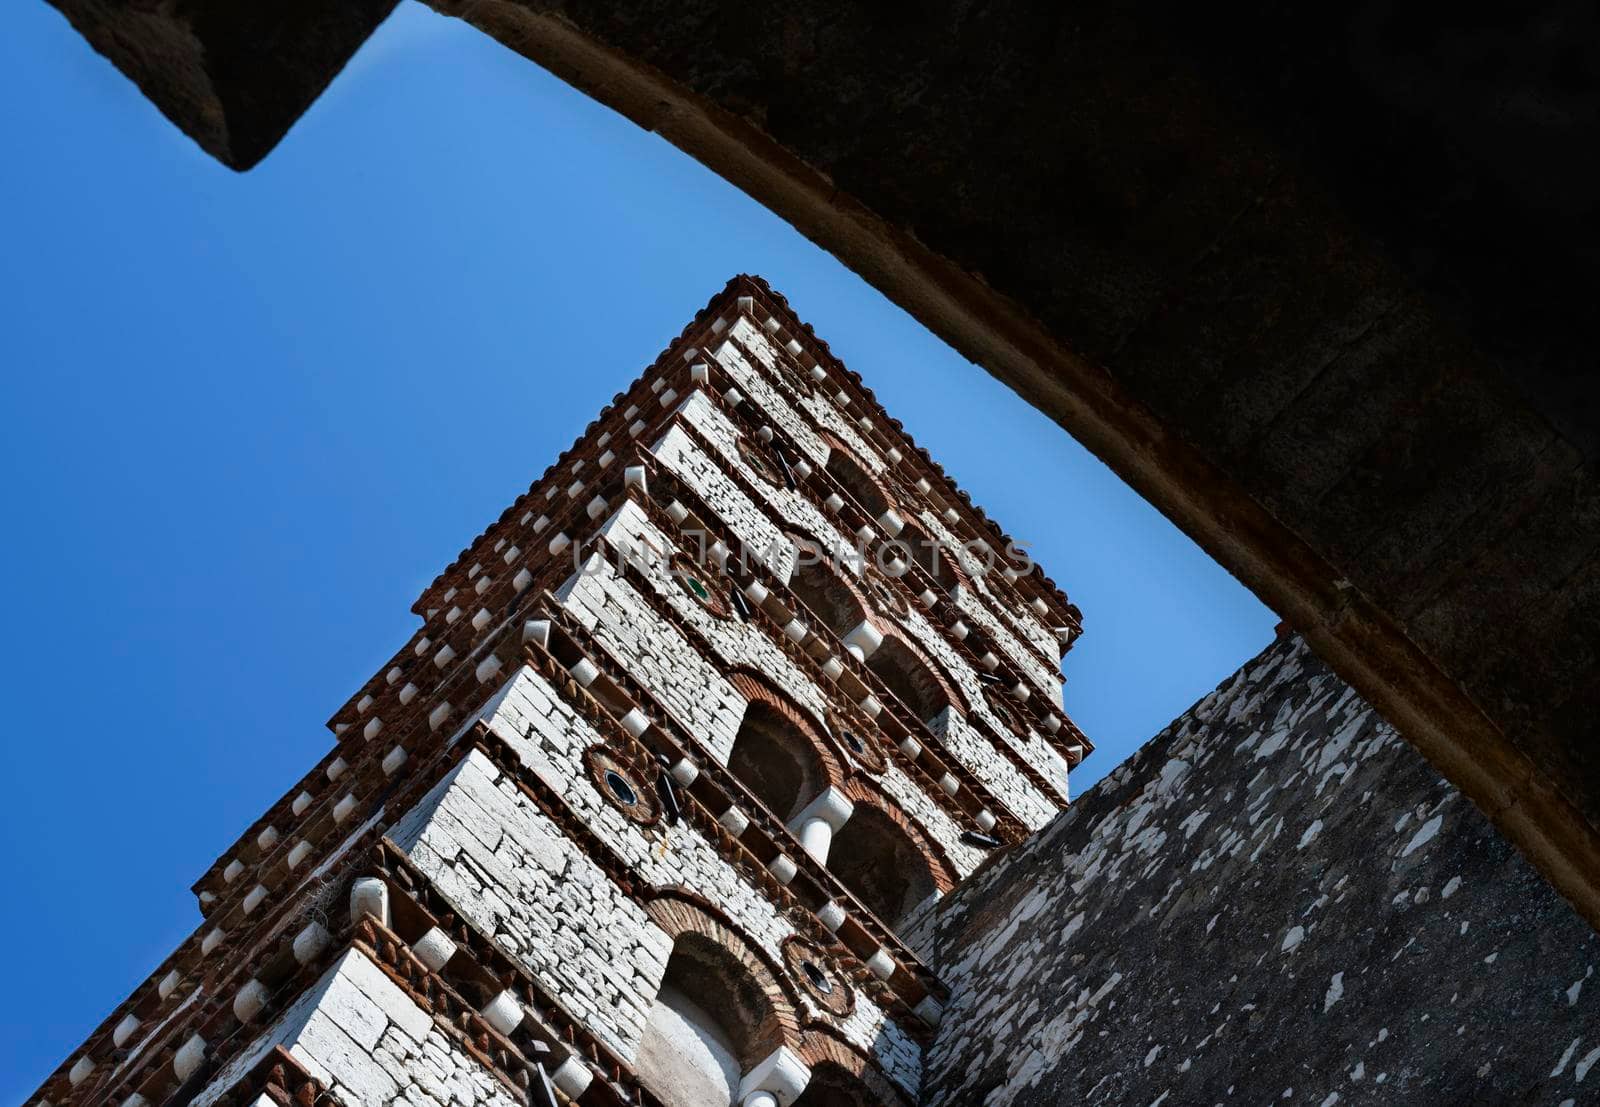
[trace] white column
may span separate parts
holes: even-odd
[[[859,660],[863,661],[873,653],[882,644],[883,634],[868,621],[864,621],[844,635],[842,640],[848,651]]]
[[[837,788],[831,786],[819,795],[791,822],[790,826],[809,855],[819,863],[826,863],[834,834],[842,828],[853,812],[853,803]]]
[[[740,1107],[788,1107],[804,1090],[812,1073],[809,1067],[787,1047],[781,1046],[743,1076],[739,1090]]]

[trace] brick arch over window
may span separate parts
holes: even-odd
[[[817,1028],[805,1032],[798,1054],[812,1070],[812,1081],[793,1107],[912,1107],[912,1101],[891,1081],[878,1068],[864,1052],[825,1029]]]
[[[970,714],[970,708],[964,696],[923,649],[895,628],[884,640],[868,660],[867,665],[919,721],[926,722],[940,713],[945,706],[952,706],[964,715]]]
[[[828,460],[825,466],[826,473],[872,518],[876,519],[888,508],[897,506],[896,498],[882,482],[872,474],[872,470],[848,447],[832,434],[824,436],[829,448]]]
[[[945,593],[951,592],[958,586],[971,587],[971,579],[960,561],[958,551],[936,539],[923,522],[914,518],[907,518],[898,538],[910,548],[913,561],[928,574]]]
[[[858,587],[850,578],[848,572],[824,559],[810,564],[798,565],[788,584],[789,589],[806,607],[812,615],[837,637],[842,637],[866,619],[870,606]],[[815,541],[805,535],[806,541]]]
[[[718,970],[738,972],[747,993],[758,998],[752,1011],[742,1012],[752,1021],[749,1028],[755,1051],[768,1053],[782,1045],[798,1052],[803,1043],[798,1012],[802,1010],[800,998],[778,963],[771,960],[718,909],[691,891],[676,887],[649,891],[643,908],[652,921],[673,939],[675,950],[684,943],[717,950],[724,956]]]
[[[920,824],[915,821],[897,804],[869,781],[857,779],[846,783],[843,788],[844,793],[856,806],[858,812],[870,809],[895,825],[916,848],[928,866],[934,887],[941,895],[950,892],[960,880],[958,871],[944,848]]]
[[[846,762],[818,721],[763,676],[745,669],[730,673],[730,683],[747,702],[729,758],[728,767],[780,820],[789,821],[804,805],[827,788],[844,783]]]

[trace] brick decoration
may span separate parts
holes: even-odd
[[[643,908],[653,921],[676,942],[687,934],[699,935],[726,953],[755,986],[767,1002],[767,1009],[759,1014],[756,1037],[766,1052],[784,1045],[798,1052],[801,1039],[800,1016],[801,1006],[796,984],[781,967],[769,962],[756,943],[747,938],[721,911],[699,896],[682,889],[668,889],[651,893]]]
[[[842,753],[824,727],[813,718],[810,713],[799,706],[762,676],[749,670],[739,669],[729,673],[729,679],[735,690],[751,704],[760,703],[765,705],[794,727],[816,753],[822,765],[827,784],[831,786],[841,786],[846,778]]]

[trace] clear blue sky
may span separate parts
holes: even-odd
[[[410,634],[415,593],[545,467],[735,271],[765,275],[979,501],[1033,549],[1085,613],[1086,635],[1066,661],[1068,709],[1100,747],[1074,778],[1083,789],[1269,641],[1274,620],[1249,594],[1059,429],[958,356],[825,253],[698,164],[466,27],[406,3],[263,165],[241,177],[203,156],[44,3],[19,0],[0,12],[0,389],[4,576],[10,587],[2,660],[6,781],[0,991],[0,1101],[17,1102],[199,922],[188,884],[330,745],[321,721]]]

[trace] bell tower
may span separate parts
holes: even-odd
[[[778,1107],[918,1102],[923,1052],[947,998],[917,935],[928,908],[996,851],[1021,841],[1067,805],[1069,771],[1093,747],[1062,710],[1059,662],[1082,629],[1078,610],[968,498],[764,281],[742,275],[731,282],[554,464],[420,595],[416,633],[330,719],[334,748],[194,884],[204,922],[43,1085],[33,1102],[59,1104],[556,1104]]]

